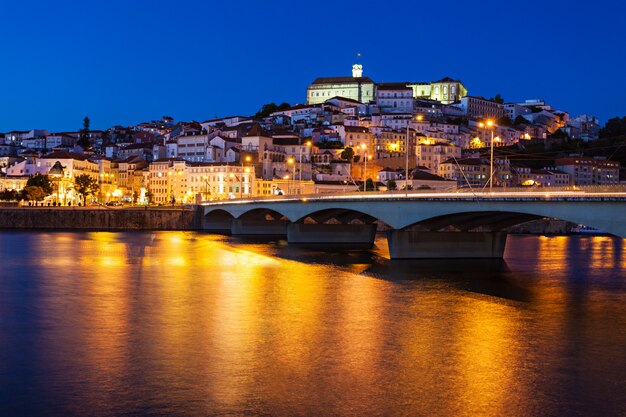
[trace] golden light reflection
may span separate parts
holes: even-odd
[[[616,267],[616,258],[615,245],[612,237],[605,236],[597,236],[586,239],[590,244],[590,252],[591,257],[590,264],[590,268],[612,268]]]
[[[437,415],[508,415],[525,401],[532,404],[516,415],[532,415],[538,397],[551,395],[572,360],[577,367],[588,353],[596,354],[605,346],[598,341],[610,340],[607,356],[594,359],[589,376],[600,381],[623,352],[615,347],[626,344],[626,335],[616,334],[614,322],[624,317],[620,292],[587,291],[568,286],[567,275],[582,263],[570,258],[582,252],[589,254],[589,269],[626,266],[626,250],[609,238],[527,237],[528,245],[512,245],[507,255],[521,263],[531,258],[537,273],[514,277],[533,290],[529,302],[477,290],[463,275],[431,279],[412,266],[400,281],[386,276],[371,278],[371,261],[333,265],[331,256],[290,252],[280,245],[244,243],[216,236],[176,232],[161,232],[150,234],[99,233],[89,234],[42,234],[35,251],[56,254],[34,260],[45,277],[38,289],[45,333],[56,331],[41,352],[72,352],[60,365],[46,364],[50,371],[73,380],[63,372],[79,370],[79,382],[87,401],[106,404],[127,399],[128,381],[148,382],[166,388],[159,391],[159,404],[201,398],[207,410],[237,410],[262,397],[276,415],[306,414],[306,410],[332,409],[341,415],[430,415],[435,409]],[[605,398],[620,391],[617,385]]]
[[[518,350],[518,320],[515,308],[492,301],[471,297],[466,297],[463,305],[456,307],[458,311],[458,320],[463,324],[456,329],[456,342],[453,350],[459,376],[459,381],[455,388],[459,394],[450,398],[456,398],[453,414],[469,416],[484,415],[501,416],[506,414],[505,409],[510,389],[514,386],[516,390],[526,389],[514,383],[516,377],[514,369],[518,369],[521,354]]]

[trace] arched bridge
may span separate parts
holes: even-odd
[[[319,196],[304,198],[291,198],[227,201],[204,204],[204,229],[231,233],[235,235],[261,235],[286,236],[289,243],[306,243],[360,245],[372,245],[377,228],[387,228],[391,258],[486,257],[502,257],[506,240],[506,229],[511,226],[542,218],[555,218],[594,227],[615,235],[626,237],[626,193],[591,194],[574,192],[543,193],[500,193],[488,194],[462,193],[402,194],[375,194]]]

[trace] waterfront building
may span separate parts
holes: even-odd
[[[6,176],[0,174],[0,191],[11,190],[20,191],[25,187],[29,177],[27,176]]]
[[[255,178],[253,167],[240,164],[229,165],[221,163],[190,162],[182,159],[164,159],[152,162],[149,166],[149,188],[152,203],[159,204],[186,203],[192,203],[214,199],[228,199],[252,196]]]

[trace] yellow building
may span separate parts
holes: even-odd
[[[159,204],[183,203],[187,204],[218,199],[230,199],[248,197],[253,195],[255,177],[254,172],[254,167],[243,164],[234,164],[190,162],[179,159],[165,159],[152,162],[149,166],[148,184],[152,203]]]

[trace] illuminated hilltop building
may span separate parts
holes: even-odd
[[[379,90],[384,90],[391,86],[402,84],[406,87],[411,88],[413,98],[429,99],[438,101],[444,104],[454,103],[467,95],[467,90],[461,81],[446,77],[432,82],[376,83],[368,77],[363,77],[363,66],[355,63],[352,67],[352,76],[326,77],[317,78],[309,86],[307,90],[307,104],[315,104],[322,103],[333,97],[343,97],[363,103],[369,103],[375,101]]]
[[[352,68],[352,77],[347,76],[333,77],[325,77],[317,78],[309,87],[307,93],[307,104],[315,104],[322,103],[333,97],[343,97],[365,103],[375,100],[375,94],[376,84],[368,77],[362,77],[362,65],[358,64],[354,64]]]

